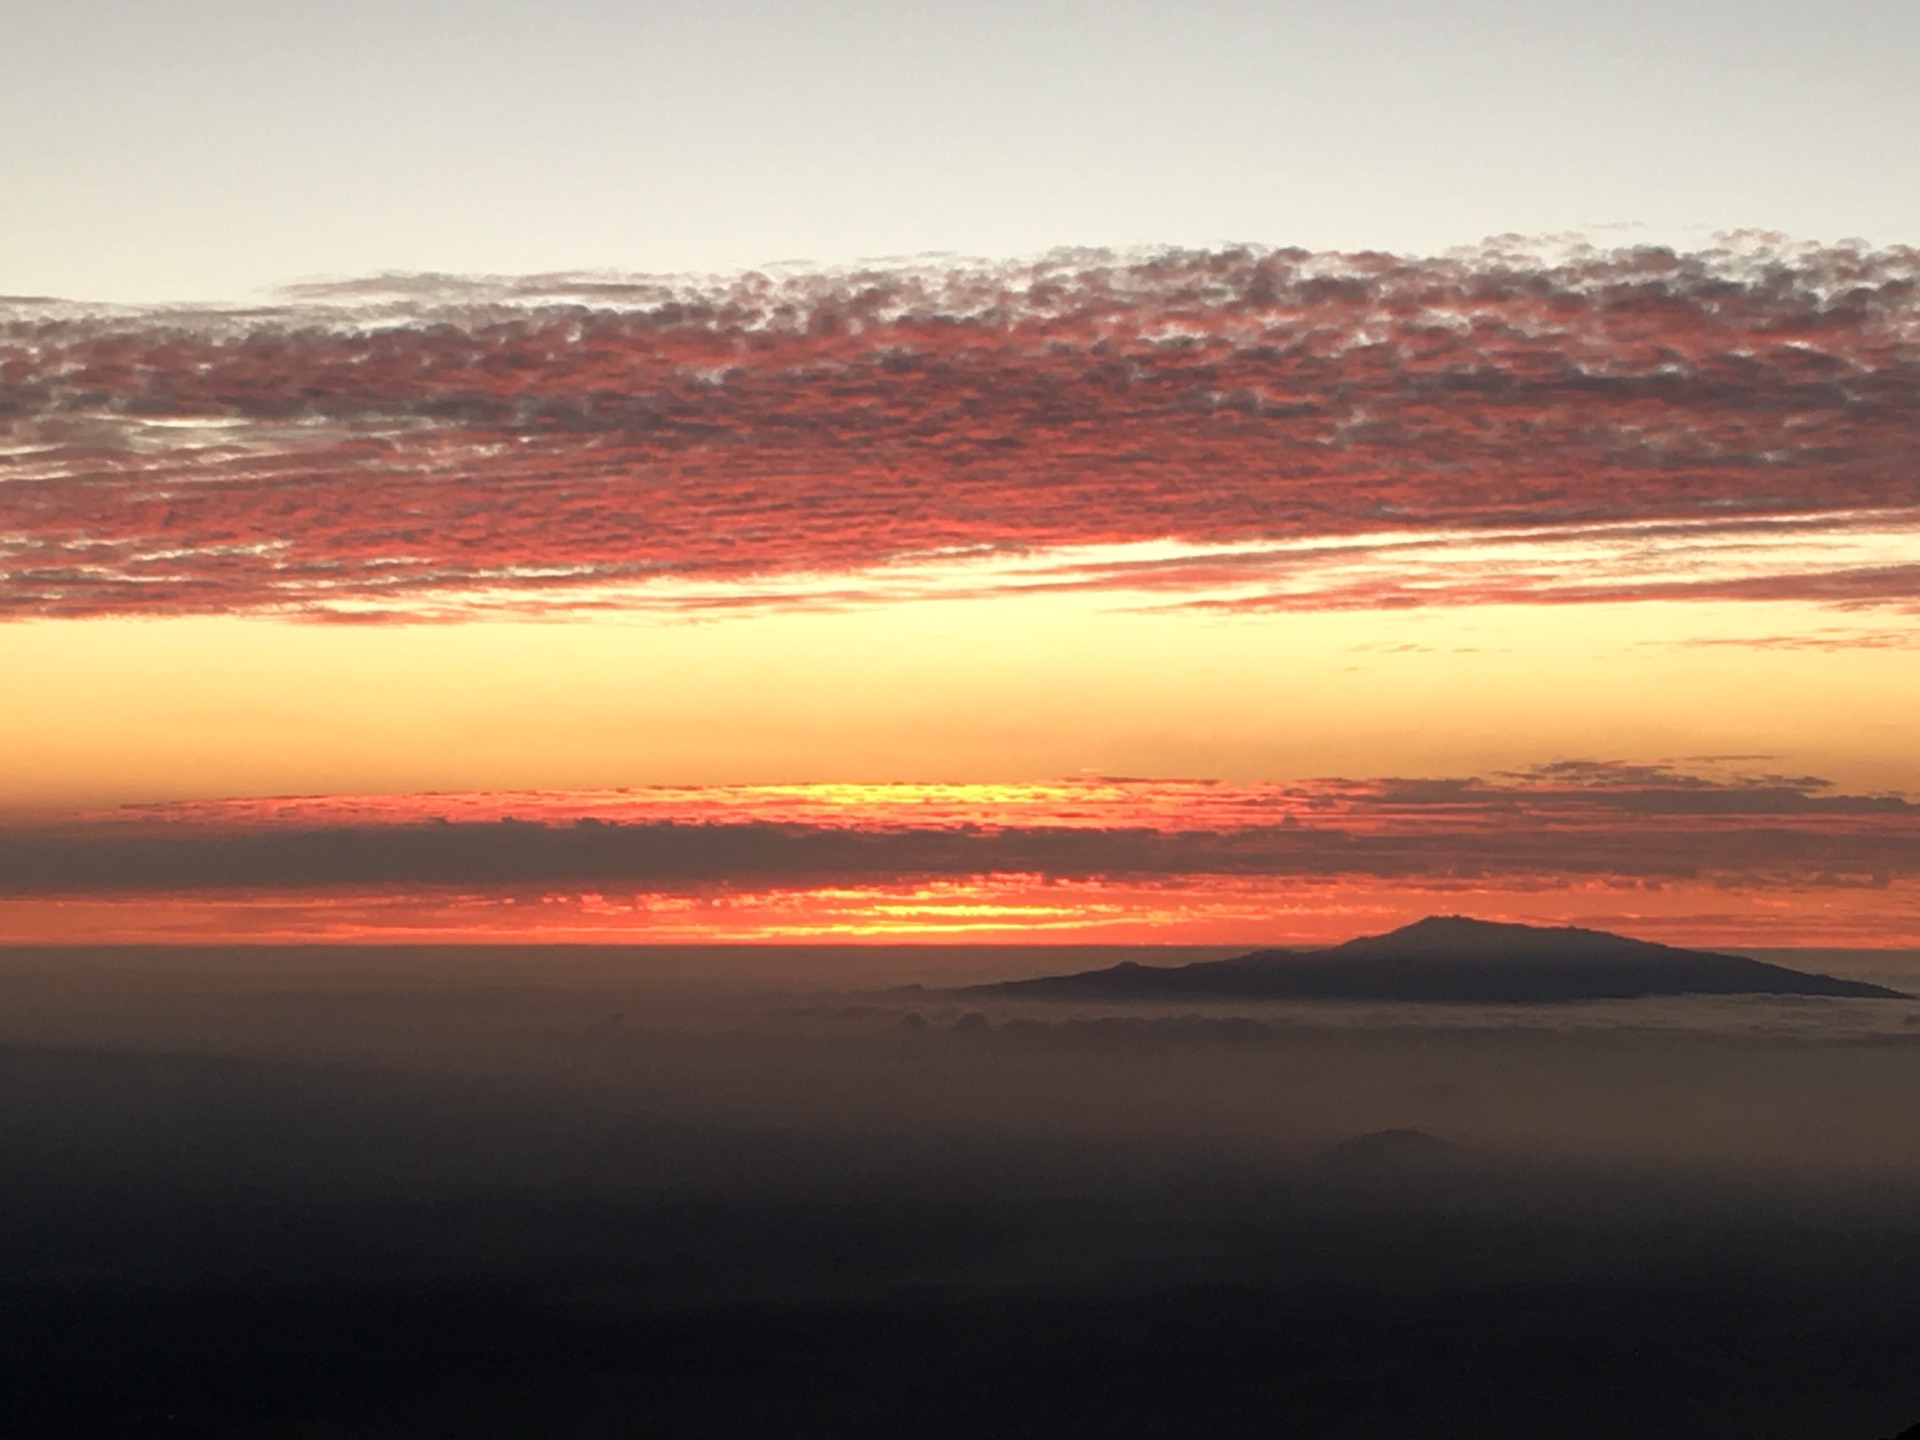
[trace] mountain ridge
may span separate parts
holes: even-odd
[[[968,987],[969,992],[1019,998],[1098,1000],[1344,999],[1457,1003],[1545,1003],[1683,995],[1793,995],[1844,998],[1913,998],[1890,988],[1714,951],[1686,949],[1573,926],[1545,927],[1486,921],[1458,915],[1432,915],[1395,930],[1316,950],[1258,949],[1236,957],[1163,968],[1127,961],[1105,969]]]

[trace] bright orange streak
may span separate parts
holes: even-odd
[[[197,824],[226,828],[316,825],[416,824],[428,820],[484,824],[508,818],[552,824],[595,818],[609,823],[756,823],[843,827],[1057,826],[1075,828],[1139,827],[1164,831],[1279,823],[1287,813],[1305,815],[1325,789],[1321,786],[1227,786],[1204,781],[1111,780],[1014,784],[834,783],[716,786],[654,786],[596,790],[459,792],[416,795],[343,795],[221,799],[131,806],[87,816],[87,820]]]
[[[512,893],[461,891],[226,892],[195,895],[98,895],[0,900],[0,934],[11,944],[185,943],[510,943],[1047,942],[1218,945],[1325,944],[1394,927],[1432,913],[1467,913],[1489,919],[1590,926],[1692,945],[1920,946],[1920,882],[1900,882],[1877,888],[1731,887],[1699,881],[1648,886],[1601,878],[1571,885],[1521,879],[1505,884],[1204,877],[1159,882],[1055,881],[1018,874],[961,880],[882,885],[705,889],[629,895],[594,890]]]
[[[424,794],[243,797],[124,806],[71,817],[88,829],[187,827],[216,831],[419,825],[423,823],[490,824],[509,819],[558,827],[594,819],[608,824],[773,825],[838,830],[1141,830],[1165,834],[1222,833],[1276,826],[1332,826],[1373,834],[1492,834],[1523,827],[1619,834],[1637,811],[1615,807],[1610,798],[1627,793],[1691,796],[1706,791],[1759,786],[1820,795],[1825,787],[1741,773],[1731,765],[1697,764],[1684,774],[1658,766],[1568,766],[1490,781],[1305,780],[1271,784],[1117,778],[1010,784],[845,783],[632,787],[602,790],[449,792]],[[1795,827],[1828,834],[1885,829],[1884,817],[1869,810],[1777,810],[1778,800],[1760,813],[1789,814]],[[1681,805],[1690,832],[1737,831],[1751,827],[1755,810],[1715,811]],[[1717,767],[1725,773],[1717,782],[1704,775]]]

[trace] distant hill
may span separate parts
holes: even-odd
[[[1912,998],[1881,986],[1792,969],[1739,956],[1678,948],[1587,929],[1495,923],[1458,916],[1433,916],[1388,933],[1314,951],[1264,950],[1229,959],[1162,968],[1127,962],[1101,970],[972,987],[974,992],[1021,998],[1082,1000],[1331,999],[1467,1003],[1546,1003],[1655,996],[1764,994],[1878,998]]]

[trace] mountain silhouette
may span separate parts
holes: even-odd
[[[1546,1003],[1655,996],[1759,994],[1911,999],[1886,987],[1798,970],[1733,955],[1674,947],[1576,927],[1539,927],[1482,921],[1460,916],[1432,916],[1396,930],[1313,951],[1265,949],[1235,958],[1161,968],[1128,961],[1102,970],[971,987],[1003,996],[1084,1000],[1343,999],[1467,1003]]]

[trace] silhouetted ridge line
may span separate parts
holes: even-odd
[[[1259,950],[1242,956],[1175,967],[1154,967],[1127,962],[1102,970],[971,987],[1009,997],[1094,1000],[1343,999],[1456,1003],[1545,1003],[1667,995],[1760,994],[1871,998],[1912,998],[1883,986],[1797,970],[1736,955],[1684,949],[1576,927],[1539,927],[1482,921],[1460,916],[1432,916],[1393,931],[1315,951]]]

